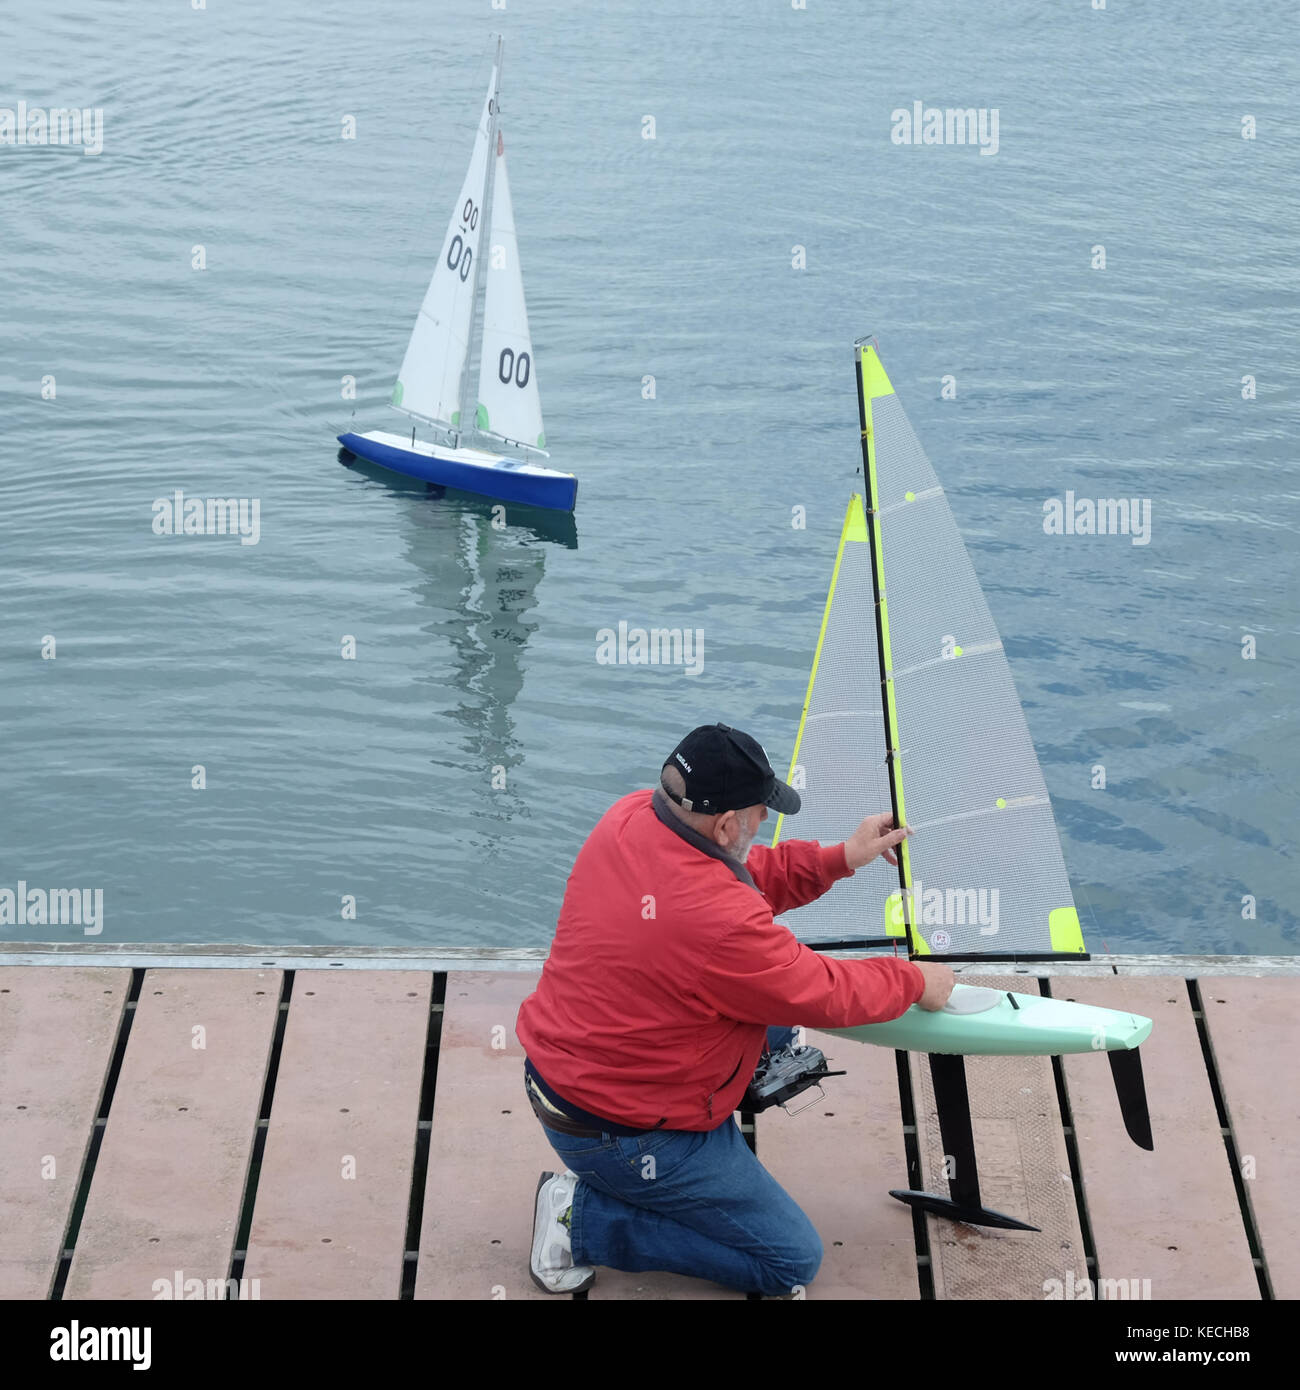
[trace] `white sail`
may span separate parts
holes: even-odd
[[[499,439],[543,450],[545,445],[536,372],[529,331],[514,219],[506,172],[503,140],[498,130],[491,208],[491,232],[485,272],[487,279],[476,423],[478,430]]]
[[[429,421],[459,427],[460,389],[471,335],[480,242],[483,230],[482,210],[488,169],[499,69],[494,67],[475,141],[469,168],[443,242],[442,250],[416,321],[393,392],[392,404],[408,413]]]

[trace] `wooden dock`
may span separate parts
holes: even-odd
[[[259,952],[255,947],[10,945],[0,964],[0,1299],[547,1299],[528,1278],[532,1199],[538,1173],[558,1164],[525,1100],[514,1014],[539,972],[542,952]],[[1289,1064],[1300,1029],[1300,959],[1118,957],[986,981],[1139,1012],[1156,1020],[1143,1054],[1156,1148],[1140,1151],[1124,1134],[1107,1064],[1101,1057],[967,1059],[984,1204],[1040,1225],[1041,1233],[980,1230],[914,1214],[886,1194],[892,1186],[947,1191],[925,1059],[809,1033],[847,1075],[827,1082],[825,1097],[795,1117],[773,1110],[740,1122],[761,1160],[814,1220],[827,1254],[807,1299],[1290,1299],[1300,1296],[1300,1214],[1283,1189],[1300,1142],[1300,1103]],[[743,1296],[700,1280],[601,1269],[587,1299],[735,1299]],[[999,967],[967,966],[962,977],[981,981]]]

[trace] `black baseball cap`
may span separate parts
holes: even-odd
[[[802,802],[797,792],[776,776],[761,745],[749,735],[720,723],[696,728],[682,739],[663,766],[675,766],[685,780],[685,793],[679,797],[665,790],[665,794],[689,811],[709,815],[761,804],[783,814],[797,814]]]

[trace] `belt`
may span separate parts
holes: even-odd
[[[525,1082],[526,1095],[537,1117],[547,1128],[574,1137],[597,1137],[606,1131],[589,1128],[551,1108],[546,1104],[530,1079],[526,1077]]]

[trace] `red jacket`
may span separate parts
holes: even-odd
[[[624,796],[602,817],[582,848],[570,874],[555,936],[537,988],[520,1006],[515,1030],[532,1064],[555,1092],[584,1110],[628,1126],[705,1131],[730,1119],[762,1053],[768,1025],[842,1027],[889,1020],[902,1014],[924,992],[923,972],[903,959],[835,960],[812,951],[772,917],[816,899],[849,873],[842,848],[798,840],[752,850],[744,867],[673,817],[660,792],[658,813],[648,790]]]

